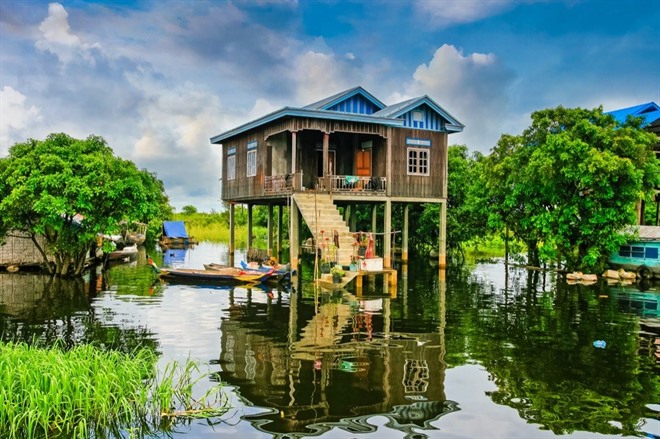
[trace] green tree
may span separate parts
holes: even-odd
[[[192,205],[184,205],[182,209],[182,213],[186,215],[192,215],[197,213],[198,211],[196,207]]]
[[[448,186],[447,209],[447,252],[462,252],[461,247],[463,243],[482,235],[485,231],[483,227],[485,223],[475,209],[478,206],[471,202],[472,197],[481,190],[477,173],[480,168],[478,164],[482,157],[477,153],[470,155],[466,145],[451,145],[448,150]],[[411,227],[411,240],[425,247],[435,248],[438,244],[439,224],[439,204],[425,204],[422,208],[415,206],[411,206],[411,217],[418,218],[418,222]]]
[[[93,247],[97,235],[118,231],[121,221],[137,221],[146,223],[169,214],[171,210],[161,182],[155,175],[144,170],[138,170],[134,163],[115,156],[102,137],[91,136],[84,140],[75,139],[63,133],[54,133],[42,141],[30,139],[26,142],[16,144],[10,148],[8,157],[0,159],[0,231],[17,230],[29,233],[44,259],[45,264],[50,272],[61,276],[80,275],[84,269],[87,256]],[[45,245],[41,246],[37,236],[45,237]],[[47,263],[51,256],[55,264]]]
[[[526,242],[533,256],[537,250],[542,259],[563,261],[568,269],[601,270],[608,257],[622,242],[621,230],[635,221],[635,204],[642,198],[650,196],[657,182],[657,165],[653,149],[657,137],[642,129],[639,119],[631,119],[619,126],[611,116],[603,114],[602,109],[568,109],[561,107],[543,110],[532,113],[532,124],[519,136],[503,136],[493,152],[488,180],[489,204],[495,218]]]

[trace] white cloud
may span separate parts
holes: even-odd
[[[416,0],[415,7],[421,17],[424,17],[432,27],[447,27],[456,24],[475,22],[487,17],[501,13],[514,6],[514,2],[510,0],[445,0],[441,1],[433,0]]]
[[[17,142],[28,140],[22,136],[28,128],[41,120],[41,114],[39,108],[33,105],[26,105],[26,96],[20,92],[9,86],[4,86],[0,92],[0,157],[7,155],[10,146]]]
[[[350,64],[351,58],[339,58],[334,55],[312,51],[307,51],[299,56],[294,64],[296,68],[291,73],[291,78],[296,84],[296,100],[304,105],[308,104],[354,86],[353,79],[356,73]]]
[[[39,50],[49,52],[57,56],[61,63],[67,64],[79,58],[94,64],[94,58],[91,53],[92,49],[99,49],[101,46],[97,43],[91,45],[86,43],[82,42],[80,38],[71,31],[68,20],[68,13],[60,3],[50,3],[48,9],[48,17],[38,26],[43,36],[35,44]]]
[[[407,86],[405,95],[393,95],[394,101],[424,94],[428,95],[466,126],[462,134],[454,134],[450,136],[450,143],[465,143],[470,149],[486,152],[493,147],[508,124],[507,116],[509,103],[508,90],[514,80],[514,74],[499,62],[494,54],[476,53],[465,55],[454,46],[445,44],[438,49],[429,63],[418,66],[413,76],[412,82]]]

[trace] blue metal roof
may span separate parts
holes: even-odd
[[[348,100],[358,95],[364,98],[380,110],[385,108],[385,104],[380,101],[361,87],[358,86],[316,102],[303,107],[305,109],[328,110],[344,101]]]
[[[453,132],[459,132],[463,131],[464,125],[461,123],[429,97],[425,94],[424,96],[412,99],[387,107],[380,111],[374,114],[374,116],[399,118],[422,106],[427,105],[434,111],[440,115],[445,121],[445,130]]]
[[[285,107],[211,138],[211,143],[217,144],[237,135],[279,119],[287,117],[304,117],[331,120],[371,123],[396,127],[408,126],[404,114],[426,104],[443,119],[442,129],[451,132],[461,132],[465,126],[427,96],[412,99],[387,107],[361,87],[356,87],[300,108]],[[370,114],[375,108],[380,110]],[[440,126],[436,123],[428,126]]]
[[[643,126],[651,124],[660,119],[660,107],[653,102],[646,103],[626,108],[605,112],[605,114],[611,114],[619,123],[623,123],[627,118],[630,115],[637,117],[642,117],[644,121]]]
[[[180,221],[163,221],[163,235],[172,238],[188,238],[188,235],[185,226],[184,222]]]

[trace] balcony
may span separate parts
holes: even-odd
[[[359,194],[385,194],[387,187],[387,180],[385,177],[369,176],[336,175],[332,175],[325,177],[319,177],[317,180],[317,190],[325,192]]]

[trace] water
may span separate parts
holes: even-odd
[[[118,265],[102,275],[79,282],[52,281],[44,276],[0,273],[0,326],[3,338],[63,340],[69,345],[94,341],[127,352],[138,346],[149,346],[162,354],[160,364],[190,358],[202,362],[211,374],[198,385],[197,392],[221,382],[233,408],[213,425],[201,419],[180,426],[173,437],[216,438],[231,435],[243,438],[320,436],[324,438],[548,438],[560,435],[569,438],[660,436],[660,346],[652,345],[660,336],[660,293],[622,287],[567,285],[557,280],[554,274],[506,267],[499,261],[489,261],[466,267],[449,267],[444,281],[439,270],[426,260],[412,261],[405,274],[400,268],[397,289],[389,289],[380,278],[365,282],[361,297],[352,288],[331,292],[315,292],[308,260],[295,288],[226,288],[177,284],[153,284],[143,252],[135,265]],[[201,268],[204,262],[228,262],[226,245],[203,243],[191,250],[153,255],[165,265]]]

